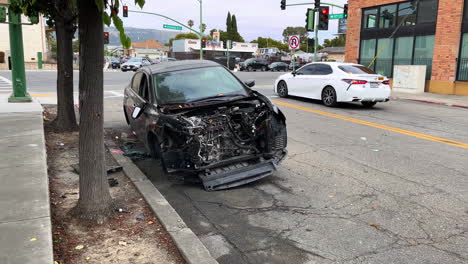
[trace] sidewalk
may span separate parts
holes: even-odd
[[[427,103],[451,106],[455,107],[468,108],[468,96],[447,95],[431,93],[414,94],[397,92],[392,92],[392,99],[401,99]]]
[[[0,263],[4,264],[45,263],[53,263],[53,258],[48,181],[45,144],[43,126],[42,107],[38,102],[28,103],[7,103],[8,94],[0,94],[0,236]]]

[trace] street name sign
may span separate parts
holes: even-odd
[[[346,18],[348,17],[344,14],[330,14],[329,17],[329,19],[339,19]]]
[[[163,28],[167,29],[178,30],[182,30],[182,27],[181,26],[177,26],[173,25],[163,24]]]
[[[293,50],[299,49],[300,45],[300,36],[298,35],[292,35],[294,36],[290,36],[289,39],[288,44],[289,42],[289,47],[292,51]]]

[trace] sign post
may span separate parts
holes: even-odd
[[[295,70],[294,57],[294,52],[295,50],[300,48],[300,36],[298,35],[292,35],[294,36],[290,36],[289,39],[288,44],[289,42],[289,47],[293,52],[291,58],[291,63],[293,63],[293,71]]]

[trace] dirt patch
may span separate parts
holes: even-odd
[[[46,139],[52,220],[54,253],[54,259],[58,264],[89,263],[97,263],[101,264],[112,263],[140,263],[144,264],[155,263],[185,263],[174,243],[157,219],[140,194],[128,178],[121,172],[112,173],[108,175],[112,186],[110,192],[118,207],[115,213],[102,225],[84,223],[70,215],[70,211],[76,204],[78,200],[78,186],[79,178],[72,166],[78,163],[78,133],[55,133],[50,120],[54,119],[56,109],[47,107],[44,114]]]

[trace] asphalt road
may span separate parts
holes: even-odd
[[[146,160],[136,162],[217,259],[221,263],[441,263],[468,263],[468,117],[468,111],[464,109],[399,100],[379,104],[373,109],[365,109],[357,104],[344,104],[336,108],[327,108],[316,101],[297,98],[276,98],[271,87],[276,73],[238,73],[242,80],[257,78],[258,90],[271,98],[286,115],[288,128],[288,156],[275,175],[255,183],[229,190],[206,193],[200,185],[177,184],[161,172],[158,161]],[[105,126],[119,132],[130,132],[122,113],[121,97],[110,97],[105,100]],[[115,85],[127,82],[131,74],[105,73],[106,90],[112,91]],[[37,73],[41,81],[37,81],[37,91],[47,91],[55,83],[42,73]],[[31,81],[31,90],[36,89],[35,83]]]

